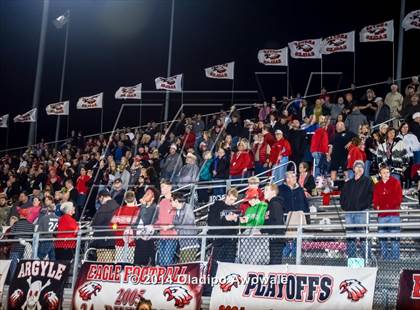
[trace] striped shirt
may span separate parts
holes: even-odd
[[[33,239],[34,225],[24,218],[20,218],[11,228],[11,239],[17,240],[20,239]],[[11,252],[23,254],[25,250],[25,246],[20,244],[19,242],[12,242]],[[13,235],[16,234],[18,235]]]

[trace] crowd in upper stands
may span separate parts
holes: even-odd
[[[401,187],[411,188],[418,181],[420,168],[420,91],[418,78],[414,77],[401,92],[397,84],[390,85],[389,93],[377,94],[373,88],[360,95],[356,90],[340,94],[329,94],[325,88],[313,101],[299,96],[255,104],[253,112],[243,115],[233,108],[213,115],[207,122],[198,114],[190,117],[183,114],[173,122],[162,126],[153,121],[140,129],[131,130],[127,128],[117,131],[111,136],[83,137],[82,133],[73,132],[66,142],[54,149],[54,144],[39,143],[20,153],[9,153],[2,156],[0,164],[0,224],[5,227],[3,238],[18,238],[12,233],[21,233],[29,239],[35,230],[50,233],[61,240],[39,243],[38,256],[42,258],[70,260],[77,242],[63,239],[76,237],[82,220],[89,220],[93,228],[113,228],[111,232],[95,232],[96,238],[117,235],[121,239],[97,239],[91,245],[97,249],[97,260],[121,260],[126,242],[136,264],[152,264],[169,265],[177,261],[184,262],[197,253],[200,243],[189,238],[177,240],[161,238],[156,242],[150,239],[150,235],[157,234],[164,236],[196,234],[196,231],[177,227],[195,224],[194,206],[183,195],[171,190],[182,185],[215,180],[248,179],[250,186],[245,194],[245,200],[238,209],[233,206],[238,197],[236,190],[228,190],[226,197],[210,207],[208,225],[240,225],[284,224],[284,215],[291,211],[309,212],[307,199],[317,194],[316,181],[338,183],[341,175],[347,183],[342,187],[341,204],[345,211],[359,211],[370,207],[369,199],[361,203],[367,196],[377,209],[385,204],[380,192],[375,194],[369,176],[378,174],[387,181],[380,186],[394,193],[400,193]],[[280,247],[284,256],[293,255],[296,245],[292,242],[284,244],[273,239],[268,244],[269,250],[278,254],[270,257],[271,264],[281,262]],[[231,259],[235,258],[234,241],[215,241],[215,257]],[[1,255],[9,257],[14,261],[23,257],[26,246],[18,242],[8,246],[4,242]],[[227,190],[220,188],[198,190],[198,203],[208,202],[210,195],[225,195]],[[260,177],[272,176],[272,183],[263,191],[259,187]],[[347,223],[360,223],[362,219],[348,217]],[[297,175],[291,171],[293,161],[298,167]],[[273,234],[280,231],[268,230],[262,233]],[[216,235],[230,232],[215,230]],[[391,207],[399,207],[399,199]],[[275,205],[283,205],[281,213]],[[156,262],[156,250],[159,254]]]

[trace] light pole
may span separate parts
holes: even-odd
[[[174,22],[174,18],[175,0],[172,0],[171,5],[171,13],[170,32],[169,41],[168,60],[167,73],[167,77],[170,77],[171,73],[172,52],[173,32]],[[169,116],[169,105],[170,93],[168,90],[166,91],[165,100],[164,120],[167,121]]]
[[[63,99],[63,92],[65,77],[65,73],[67,58],[68,39],[70,23],[70,10],[67,10],[65,14],[61,15],[55,19],[53,21],[54,26],[58,29],[60,29],[66,26],[65,41],[64,45],[63,60],[61,76],[60,92],[59,99],[60,103]],[[57,142],[59,139],[60,125],[61,115],[57,115],[56,131],[55,138],[55,147],[57,147]]]

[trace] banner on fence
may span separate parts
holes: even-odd
[[[397,304],[397,309],[401,310],[406,309],[420,309],[420,270],[402,270],[400,275],[399,290]]]
[[[288,265],[247,265],[227,263],[219,263],[216,277],[218,284],[213,287],[210,303],[210,310],[229,309],[313,309],[331,310],[346,309],[372,309],[377,269],[373,268],[355,268],[320,266]]]
[[[0,296],[2,296],[3,292],[4,285],[6,280],[11,261],[9,260],[0,260]]]
[[[60,309],[63,297],[64,285],[68,276],[68,264],[57,261],[23,260],[18,263],[16,271],[9,288],[8,305],[8,309],[41,309],[56,310]]]
[[[86,309],[97,309],[135,309],[140,298],[151,299],[154,309],[199,309],[201,302],[201,289],[202,269],[200,263],[183,264],[164,267],[135,266],[130,264],[84,263],[80,270],[73,295],[73,309],[81,310]]]

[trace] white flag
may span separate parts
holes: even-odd
[[[179,74],[171,77],[166,78],[160,77],[156,78],[155,81],[156,89],[161,89],[173,91],[182,91],[182,82],[183,74]]]
[[[363,28],[360,32],[360,42],[375,42],[386,41],[393,42],[394,38],[394,31],[393,20],[391,20],[386,22],[374,25],[370,25]]]
[[[62,101],[64,102],[60,102],[54,103],[47,105],[46,110],[47,115],[69,115],[69,101]]]
[[[322,54],[330,54],[340,52],[354,52],[355,50],[355,41],[354,39],[355,35],[355,31],[351,31],[351,32],[330,36],[327,37],[322,40]]]
[[[7,128],[8,126],[8,124],[9,114],[7,114],[0,117],[0,128]]]
[[[141,83],[134,86],[123,86],[118,89],[115,94],[115,99],[141,99],[141,95],[142,85]]]
[[[37,108],[35,108],[21,115],[16,115],[18,116],[14,117],[14,121],[15,123],[20,122],[36,122],[37,118]]]
[[[234,62],[231,62],[227,63],[213,66],[208,68],[205,68],[205,74],[207,78],[220,79],[229,79],[233,80],[234,78]]]
[[[288,66],[288,47],[286,47],[282,49],[263,49],[258,51],[258,55],[257,57],[260,63],[271,66]]]
[[[303,59],[319,59],[322,57],[321,50],[321,43],[322,39],[307,39],[309,40],[296,41],[290,42],[288,45],[290,50],[290,54],[292,58]]]
[[[101,109],[103,105],[103,93],[101,93],[87,97],[82,97],[78,99],[77,105],[77,109],[97,109],[97,108]]]
[[[420,10],[416,10],[411,12],[403,19],[402,26],[405,30],[416,29],[420,29]]]

